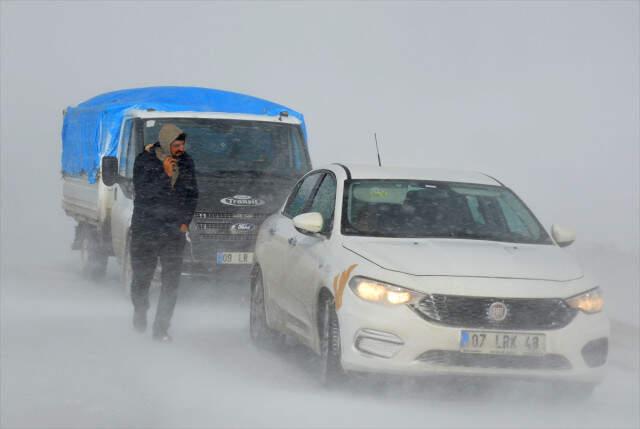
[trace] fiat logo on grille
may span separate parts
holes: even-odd
[[[508,313],[508,308],[504,303],[500,302],[493,302],[489,307],[487,313],[489,319],[495,321],[503,321],[506,317]]]

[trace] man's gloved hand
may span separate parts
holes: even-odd
[[[176,163],[176,159],[172,157],[166,157],[163,162],[163,165],[165,173],[170,177],[172,177]]]
[[[184,224],[181,224],[180,227],[180,232],[183,233],[187,233],[188,231],[188,225]]]

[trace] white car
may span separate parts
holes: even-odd
[[[439,170],[386,168],[336,164],[309,172],[295,186],[281,211],[267,218],[259,230],[252,281],[250,330],[253,340],[262,345],[282,334],[293,336],[321,356],[325,382],[338,382],[346,372],[428,375],[436,374],[506,376],[547,379],[586,397],[602,378],[608,351],[609,323],[602,310],[603,300],[600,289],[564,248],[575,240],[573,231],[554,225],[548,232],[521,200],[498,180],[480,173]]]

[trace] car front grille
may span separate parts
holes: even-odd
[[[416,360],[438,366],[482,368],[538,370],[544,369],[555,370],[566,370],[571,368],[571,364],[564,356],[557,354],[549,354],[537,356],[519,356],[465,353],[457,351],[437,350],[430,350],[418,356]]]
[[[567,306],[562,299],[531,299],[509,298],[471,297],[466,296],[431,294],[412,306],[415,312],[427,321],[454,327],[524,330],[532,329],[543,330],[559,329],[565,326],[574,318],[576,311]],[[503,303],[507,310],[506,318],[500,321],[493,320],[489,314],[489,307],[496,302]]]

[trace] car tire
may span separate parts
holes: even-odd
[[[103,249],[98,237],[98,233],[96,228],[86,224],[82,229],[80,240],[80,254],[82,274],[87,278],[94,281],[99,281],[105,277],[108,263],[108,253]]]
[[[252,342],[257,346],[261,348],[274,348],[278,343],[278,334],[268,326],[265,299],[263,279],[261,271],[259,268],[256,275],[251,285],[250,308],[250,334]]]
[[[323,385],[330,388],[339,386],[344,383],[346,375],[342,367],[341,360],[341,352],[340,329],[333,296],[328,294],[323,297],[319,307],[319,324],[320,348],[320,380]]]

